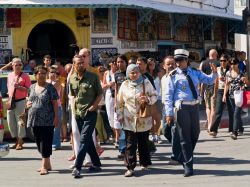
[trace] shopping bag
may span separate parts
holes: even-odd
[[[234,94],[235,105],[239,107],[242,107],[243,101],[243,90],[236,90],[235,89]]]
[[[242,108],[246,108],[250,106],[250,91],[244,91],[243,94],[243,101]]]

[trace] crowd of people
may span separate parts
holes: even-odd
[[[244,132],[241,116],[242,108],[235,105],[234,96],[234,90],[247,89],[249,82],[246,70],[246,60],[244,55],[232,58],[222,53],[218,61],[218,52],[214,49],[209,50],[209,57],[201,62],[200,69],[191,68],[189,60],[189,51],[182,49],[175,50],[173,56],[166,56],[160,64],[152,58],[139,57],[127,59],[125,55],[118,55],[108,62],[108,68],[102,65],[97,67],[91,66],[91,55],[90,50],[83,48],[73,57],[72,62],[63,66],[61,59],[56,59],[54,65],[49,55],[44,56],[42,65],[36,66],[34,59],[24,65],[20,58],[15,58],[5,67],[12,67],[12,71],[8,76],[8,91],[9,99],[7,115],[7,119],[11,135],[17,142],[11,147],[17,150],[24,149],[25,126],[19,124],[19,117],[27,108],[27,127],[32,128],[37,148],[42,158],[41,166],[38,170],[41,175],[47,175],[52,168],[50,158],[52,151],[60,150],[63,142],[70,140],[72,145],[72,155],[67,159],[75,164],[70,166],[74,178],[80,178],[82,166],[87,166],[89,171],[101,172],[101,165],[100,156],[104,151],[99,142],[112,142],[119,151],[118,158],[124,159],[126,169],[125,177],[132,177],[138,160],[142,170],[148,170],[151,164],[151,153],[155,151],[155,143],[162,143],[161,136],[162,132],[172,146],[172,152],[168,164],[173,165],[183,164],[185,178],[193,175],[193,153],[200,134],[199,115],[199,106],[204,98],[206,109],[208,134],[213,137],[217,136],[219,126],[223,110],[226,105],[229,115],[229,127],[230,137],[234,140]],[[32,84],[30,77],[21,70],[34,71],[36,83]],[[15,106],[11,106],[14,100]]]

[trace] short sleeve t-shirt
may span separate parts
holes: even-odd
[[[116,91],[118,91],[121,85],[126,79],[126,71],[122,71],[124,72],[116,72],[114,76],[115,76],[115,82],[117,86],[118,90]]]

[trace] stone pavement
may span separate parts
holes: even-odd
[[[250,126],[245,126],[245,135],[240,137],[236,141],[231,139],[226,129],[220,129],[217,138],[212,138],[204,131],[201,132],[199,142],[195,150],[195,160],[194,168],[195,175],[188,178],[182,177],[183,171],[182,166],[170,166],[166,164],[167,160],[170,155],[170,145],[166,140],[161,144],[157,145],[157,151],[152,158],[153,165],[149,171],[140,171],[139,165],[136,169],[135,177],[127,178],[124,177],[125,168],[122,161],[116,158],[118,153],[116,149],[111,145],[103,145],[105,151],[101,157],[103,167],[103,171],[99,173],[88,173],[83,169],[83,177],[79,179],[75,179],[71,176],[71,172],[68,168],[71,162],[67,161],[67,157],[71,154],[70,143],[63,143],[63,148],[53,152],[52,159],[52,164],[53,170],[49,175],[41,176],[36,171],[40,165],[40,157],[36,149],[35,144],[31,142],[24,144],[25,149],[21,151],[11,150],[8,156],[0,159],[0,187],[10,187],[14,186],[27,187],[51,186],[55,187],[72,186],[87,186],[92,187],[96,186],[119,187],[147,186],[154,187],[164,186],[187,187],[214,187],[221,186],[233,187],[237,186],[242,187],[250,186],[250,151],[249,147],[250,133]]]

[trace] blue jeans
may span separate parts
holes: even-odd
[[[59,120],[58,127],[54,128],[53,142],[52,145],[53,148],[60,148],[61,146],[61,137],[60,133],[61,131],[62,115],[62,108],[60,107],[58,107],[58,116]]]
[[[118,148],[120,153],[124,154],[126,149],[126,145],[125,134],[124,130],[121,130],[119,140],[119,147]]]
[[[97,112],[93,111],[88,111],[85,117],[81,118],[82,117],[76,117],[76,120],[77,124],[80,134],[80,142],[79,151],[77,154],[76,162],[75,163],[75,167],[80,171],[84,160],[86,155],[86,153],[88,153],[94,166],[100,167],[101,165],[101,163],[94,144],[92,136],[93,132],[95,128],[97,117]]]
[[[244,130],[241,117],[242,108],[235,105],[235,103],[234,98],[230,98],[232,97],[229,98],[230,102],[233,112],[233,133],[237,135],[238,129],[241,132],[245,131]]]
[[[174,123],[171,124],[171,126],[168,126],[166,122],[165,108],[163,107],[162,119],[164,131],[164,135],[168,140],[171,143],[172,149],[171,159],[178,161],[182,160],[181,159],[181,149],[180,140],[178,132]]]

